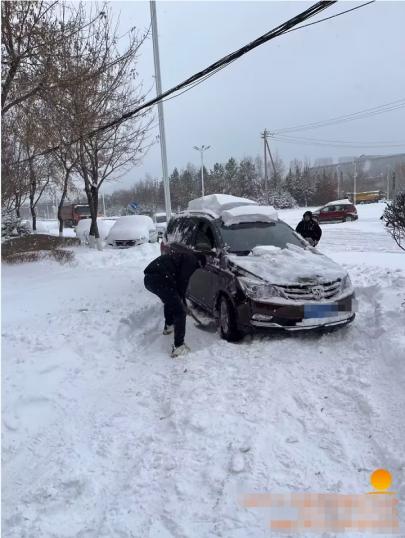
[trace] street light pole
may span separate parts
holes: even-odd
[[[337,169],[337,198],[339,201],[340,197],[340,168],[338,164]]]
[[[204,183],[204,159],[203,154],[204,156],[204,151],[208,150],[212,146],[208,146],[202,145],[201,148],[196,146],[192,148],[200,152],[201,158],[201,184],[202,196],[203,198],[205,194]]]
[[[353,162],[354,162],[354,167],[353,186],[353,191],[354,189],[353,196],[353,204],[356,205],[357,197],[356,198],[357,191],[356,193],[357,187],[357,166],[356,157]]]
[[[165,203],[167,222],[170,220],[171,214],[171,207],[170,188],[168,176],[168,170],[165,131],[163,105],[162,100],[157,103],[158,109],[160,141],[162,168]],[[155,0],[150,0],[151,22],[154,58],[156,89],[157,96],[162,94],[159,51],[156,6]]]

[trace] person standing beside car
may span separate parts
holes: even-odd
[[[299,223],[296,228],[296,232],[299,234],[313,246],[317,245],[322,235],[322,231],[317,221],[314,219],[311,211],[306,211],[303,215],[303,219]]]
[[[204,254],[200,253],[172,253],[164,254],[155,259],[145,268],[144,273],[145,274],[144,283],[145,288],[159,297],[163,303],[164,307],[164,316],[165,320],[163,332],[164,336],[170,334],[174,331],[174,342],[171,355],[174,358],[184,355],[190,351],[189,347],[184,343],[187,309],[185,297],[190,278],[197,269],[206,267],[206,258]]]

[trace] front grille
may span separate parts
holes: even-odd
[[[341,280],[339,279],[335,281],[316,284],[295,285],[289,286],[278,286],[284,293],[288,299],[299,300],[314,300],[331,299],[341,292]]]

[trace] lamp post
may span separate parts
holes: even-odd
[[[201,158],[201,181],[202,197],[204,197],[204,192],[205,194],[204,187],[204,151],[208,150],[212,146],[207,146],[203,145],[200,147],[195,146],[192,148],[200,152]]]
[[[163,179],[164,193],[167,222],[170,220],[171,214],[171,205],[170,188],[168,174],[168,168],[166,146],[165,126],[164,117],[163,104],[160,100],[157,105],[158,109],[159,126],[160,140],[161,156]],[[160,67],[160,62],[158,38],[158,32],[156,8],[156,4],[155,0],[150,0],[151,21],[154,59],[155,72],[156,92],[157,95],[161,95],[162,91]]]
[[[357,199],[357,162],[355,157],[353,160],[354,167],[353,180],[353,191],[354,189],[353,196],[353,204],[356,205]]]

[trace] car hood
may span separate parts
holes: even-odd
[[[286,248],[281,248],[270,246],[259,246],[254,248],[251,254],[245,256],[229,255],[228,258],[231,263],[241,269],[271,284],[282,285],[291,285],[296,284],[300,285],[331,282],[342,278],[346,275],[346,271],[336,263],[315,249],[310,247],[304,249],[294,245],[288,244]]]

